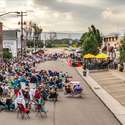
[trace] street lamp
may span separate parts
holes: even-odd
[[[0,13],[0,17],[10,14],[14,13],[19,14],[21,13],[17,11],[14,12],[8,12],[1,14]]]

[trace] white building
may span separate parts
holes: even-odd
[[[21,48],[20,41],[20,34],[19,30],[5,30],[3,33],[3,48],[9,48],[9,49],[12,53],[13,57],[16,57],[18,52],[18,49]]]

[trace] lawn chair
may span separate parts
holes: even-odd
[[[21,118],[24,119],[30,119],[29,112],[30,114],[30,110],[29,109],[24,107],[24,105],[20,103],[19,105],[18,103],[17,112],[17,117],[18,119],[20,114],[21,116]]]

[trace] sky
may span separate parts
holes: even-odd
[[[28,11],[27,16],[24,17],[24,20],[28,22],[31,21],[36,23],[40,25],[43,29],[43,31],[62,32],[86,32],[91,24],[94,24],[101,32],[105,34],[113,32],[124,31],[125,29],[125,0],[0,0],[0,14],[10,11]],[[10,29],[19,28],[18,21],[21,19],[14,14],[10,14],[3,17],[0,17],[0,21],[2,21],[5,29]]]

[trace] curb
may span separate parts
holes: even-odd
[[[100,100],[108,109],[119,122],[121,125],[125,125],[125,107],[124,107],[116,100],[105,90],[93,79],[89,76],[88,77],[84,77],[82,74],[82,71],[81,73],[79,68],[74,68],[77,72],[79,75],[85,82],[89,87],[95,94]],[[90,80],[88,82],[88,79],[92,79]]]

